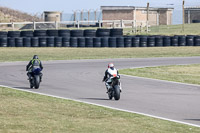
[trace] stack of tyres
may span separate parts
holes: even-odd
[[[21,31],[21,37],[33,37],[34,35],[33,36],[33,31],[32,30],[30,31]]]
[[[93,38],[86,37],[85,40],[86,45],[84,46],[89,47],[93,47]]]
[[[101,38],[100,37],[97,37],[93,38],[93,47],[101,47]]]
[[[83,37],[84,35],[84,34],[83,30],[72,30],[70,31],[71,37]]]
[[[117,37],[116,39],[117,47],[124,47],[124,37]]]
[[[62,37],[62,46],[65,47],[70,47],[70,37]]]
[[[1,37],[0,40],[0,47],[7,47],[7,37]]]
[[[54,38],[55,37],[47,37],[47,46],[50,47],[54,47],[54,41],[55,43]]]
[[[194,46],[194,36],[190,35],[191,36],[186,36],[186,46]]]
[[[15,38],[9,38],[11,37],[7,38],[7,46],[10,47],[15,47]]]
[[[75,37],[71,37],[70,40],[70,47],[77,47],[78,45],[78,39]]]
[[[6,31],[0,31],[0,38],[5,37],[7,37],[8,32]]]
[[[86,30],[84,30],[84,37],[96,37],[96,30],[90,29]]]
[[[31,47],[31,38],[29,37],[24,37],[23,40],[23,46],[26,47]]]
[[[162,47],[163,45],[163,37],[161,36],[155,36],[155,46],[158,47]]]
[[[109,47],[109,41],[108,43],[109,38],[107,37],[102,37],[101,40],[101,47]]]
[[[132,37],[132,47],[139,47],[140,42],[140,38],[138,37]]]
[[[149,36],[147,39],[147,47],[154,47],[155,45],[155,37],[153,37]]]
[[[109,47],[117,47],[116,37],[109,37]]]
[[[34,33],[34,37],[46,37],[47,35],[47,31],[45,30],[35,30]]]
[[[110,29],[110,36],[113,37],[122,37],[123,35],[123,29]]]
[[[178,46],[186,46],[186,37],[184,36],[178,36]]]
[[[58,34],[58,30],[47,30],[47,35],[50,36],[56,37],[60,34]]]
[[[130,37],[125,37],[124,40],[124,47],[132,47],[132,38]]]
[[[171,39],[171,46],[178,46],[178,36],[172,36]]]
[[[164,36],[163,39],[163,46],[167,47],[171,46],[171,40],[169,36]]]
[[[140,47],[147,47],[147,37],[145,36],[141,36],[140,39]]]
[[[71,30],[58,30],[58,35],[61,37],[70,37],[71,36],[70,31]]]
[[[98,36],[96,37],[110,37],[110,29],[97,29],[96,35]]]
[[[200,36],[195,36],[194,39],[194,46],[200,46]]]
[[[80,37],[79,39],[78,37],[78,47],[85,47],[86,42],[85,44],[85,38],[84,37]]]
[[[62,37],[55,37],[55,41],[54,39],[55,43],[55,47],[62,47]]]
[[[23,47],[23,38],[22,37],[18,37],[16,38],[15,39],[15,46],[18,47]]]
[[[31,40],[31,47],[39,47],[39,38],[37,37],[32,37]]]
[[[39,40],[39,47],[47,47],[47,41],[46,37],[40,37]]]
[[[20,37],[21,35],[20,36],[20,31],[8,31],[8,37],[15,37],[13,38],[17,37]]]

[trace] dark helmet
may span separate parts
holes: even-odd
[[[37,55],[35,55],[34,54],[33,59],[39,59]]]

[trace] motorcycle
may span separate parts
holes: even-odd
[[[111,87],[108,91],[108,96],[110,100],[114,97],[115,100],[119,100],[120,98],[120,80],[119,82],[120,76],[119,75],[117,76],[111,76],[108,80],[112,81],[111,82]]]
[[[41,73],[41,69],[39,68],[37,68],[33,70],[31,79],[29,80],[30,84],[30,88],[34,88],[33,87],[36,89],[38,89],[41,81],[40,77],[41,75],[40,71]]]

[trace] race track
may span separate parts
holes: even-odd
[[[186,64],[200,64],[200,57],[181,57],[179,58],[148,58],[126,59],[114,59],[92,60],[82,60],[60,61],[48,61],[43,62],[44,68],[43,75],[43,81],[39,89],[30,89],[25,70],[25,67],[28,62],[0,63],[0,85],[3,85],[26,90],[43,93],[56,96],[69,98],[112,107],[130,111],[138,112],[151,115],[165,118],[198,125],[200,126],[200,86],[190,85],[142,78],[126,76],[121,76],[123,91],[121,95],[121,99],[118,101],[112,100],[108,100],[104,83],[101,82],[108,63],[113,62],[117,69],[135,67],[158,66],[163,65]]]

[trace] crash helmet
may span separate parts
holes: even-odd
[[[108,66],[108,68],[114,68],[114,64],[113,63],[109,63]]]
[[[35,55],[34,54],[33,59],[39,59],[37,55]]]

